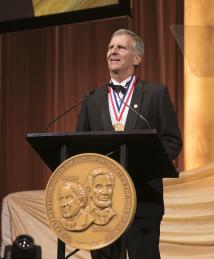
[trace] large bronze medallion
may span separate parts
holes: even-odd
[[[48,220],[51,227],[55,232],[59,239],[76,248],[87,250],[92,250],[101,248],[110,244],[120,237],[131,223],[135,214],[136,206],[136,195],[134,186],[132,181],[126,170],[118,163],[114,160],[103,155],[92,153],[84,153],[70,158],[63,162],[54,172],[49,180],[46,188],[45,203],[45,207]]]

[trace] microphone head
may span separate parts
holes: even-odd
[[[91,95],[95,92],[95,89],[90,89],[88,93],[87,92],[86,97],[90,96]]]

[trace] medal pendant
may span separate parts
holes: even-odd
[[[121,123],[115,123],[114,126],[114,130],[117,131],[124,131],[124,125]]]

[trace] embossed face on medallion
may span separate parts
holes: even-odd
[[[93,203],[96,207],[102,208],[111,207],[112,205],[112,201],[113,189],[114,179],[112,173],[110,172],[105,168],[98,168],[93,170],[89,176],[88,184],[87,186],[89,191],[90,197]]]
[[[87,199],[86,195],[84,191],[80,185],[75,183],[70,182],[66,182],[61,188],[59,194],[59,204],[62,215],[65,218],[75,218],[79,213],[81,209],[82,208],[83,208],[86,203],[86,199]]]
[[[99,175],[94,178],[92,192],[93,190],[93,198],[92,198],[95,205],[102,208],[104,207],[108,207],[112,205],[112,200],[113,186],[109,176],[107,175]]]

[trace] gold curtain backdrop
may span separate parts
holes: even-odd
[[[184,28],[185,36],[184,54],[185,66],[185,81],[184,126],[184,149],[185,169],[187,170],[201,166],[214,161],[214,110],[213,106],[214,94],[214,15],[214,0],[185,0],[185,24]]]
[[[209,259],[214,258],[214,173],[214,163],[210,163],[203,167],[196,169],[179,173],[181,178],[175,179],[164,179],[165,198],[165,214],[161,226],[161,231],[160,246],[162,259]],[[44,198],[45,192],[42,190],[36,191],[21,192],[10,194],[4,198],[2,216],[2,231],[3,235],[2,246],[2,254],[5,245],[12,243],[16,236],[24,233],[33,236],[36,244],[42,246],[43,259],[49,259],[56,258],[57,246],[57,237],[50,229],[47,222],[44,209]],[[80,250],[72,259],[85,259],[90,258],[89,252]],[[67,247],[67,253],[75,249]]]
[[[35,16],[39,16],[51,14],[66,12],[73,11],[81,10],[99,7],[103,7],[104,6],[118,4],[120,0],[59,0],[32,0],[34,9]]]

